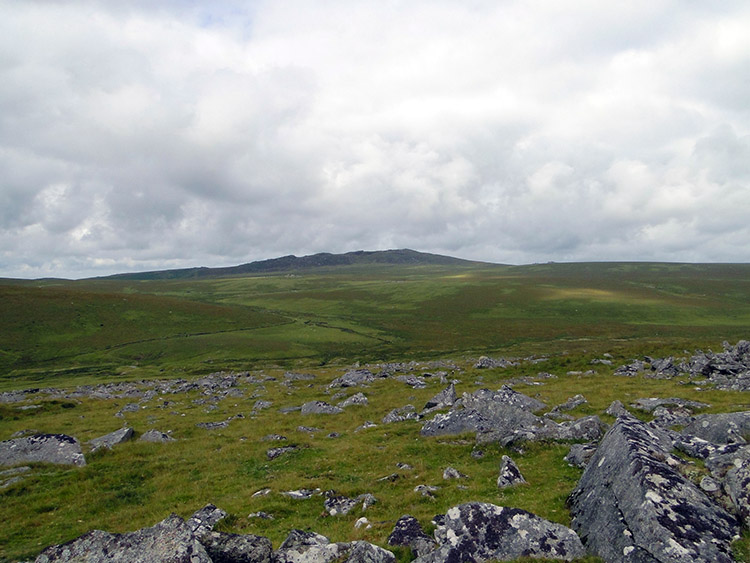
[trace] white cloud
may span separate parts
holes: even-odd
[[[621,3],[579,2],[407,2],[339,1],[111,3],[83,0],[76,2],[7,2],[0,5],[0,276],[64,275],[73,277],[133,269],[227,264],[291,253],[405,247],[494,261],[658,259],[665,260],[749,260],[750,100],[750,8],[742,1],[710,5],[663,0]]]

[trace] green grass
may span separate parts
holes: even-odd
[[[602,414],[611,401],[653,396],[676,396],[712,403],[706,413],[748,409],[747,393],[696,390],[681,380],[612,377],[613,368],[636,357],[676,355],[746,337],[750,321],[750,265],[614,264],[553,264],[522,267],[361,267],[269,276],[163,281],[87,280],[76,282],[3,282],[0,286],[0,390],[74,385],[147,378],[183,378],[223,370],[247,371],[276,378],[244,387],[244,397],[221,400],[214,411],[193,403],[197,393],[156,397],[124,420],[140,434],[152,428],[171,431],[179,441],[163,445],[132,442],[89,456],[85,469],[35,465],[31,477],[0,491],[0,561],[34,557],[46,545],[63,542],[94,528],[123,532],[154,524],[173,511],[185,517],[210,501],[230,512],[229,531],[266,535],[278,546],[292,527],[315,530],[337,541],[365,539],[383,546],[398,516],[409,513],[429,530],[432,517],[459,503],[476,500],[523,508],[556,522],[570,524],[565,500],[581,473],[563,462],[567,444],[537,444],[519,454],[487,445],[483,459],[471,458],[474,436],[420,438],[420,422],[378,424],[391,409],[410,403],[419,409],[444,386],[432,377],[426,389],[414,390],[395,380],[377,380],[365,391],[371,403],[352,407],[339,415],[280,414],[277,409],[315,400],[333,401],[325,386],[352,362],[451,359],[460,365],[458,393],[497,387],[511,379],[547,371],[558,376],[539,386],[517,384],[516,388],[553,406],[580,392],[590,401],[572,412],[576,416]],[[0,404],[0,441],[23,429],[71,434],[84,442],[120,427],[124,421],[113,416],[128,400],[38,400],[39,409],[19,410],[15,404]],[[380,500],[365,513],[374,527],[355,531],[359,511],[343,517],[324,517],[322,496],[299,502],[278,493],[303,487],[329,489],[351,496],[371,492]],[[531,356],[547,356],[546,362],[504,369],[474,370],[471,366],[479,355]],[[515,459],[530,484],[501,492],[494,486],[501,456],[506,453]],[[259,439],[270,432],[285,435],[301,449],[268,462],[265,451],[280,444]],[[317,379],[281,385],[286,368],[314,373]],[[224,429],[209,431],[194,427],[196,422],[221,420],[243,412]],[[448,464],[471,477],[463,482],[443,482],[442,473]],[[435,499],[425,499],[412,490],[420,483],[440,486]],[[256,399],[273,400],[273,408],[251,415]],[[275,514],[276,520],[249,519],[247,514],[261,510]],[[736,545],[737,560],[747,560],[747,537]],[[612,355],[613,366],[590,364],[606,352]],[[296,431],[301,424],[321,428],[313,435]],[[369,419],[379,426],[359,432],[353,430]],[[266,486],[275,491],[265,498],[251,495]],[[378,480],[393,473],[400,475],[394,483]],[[412,470],[398,470],[397,462],[410,463]],[[398,551],[399,560],[409,561],[408,550]]]

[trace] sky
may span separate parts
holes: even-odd
[[[226,266],[286,255],[405,248],[491,262],[518,264],[552,261],[623,261],[750,262],[750,1],[461,0],[358,0],[190,1],[0,0],[0,278],[85,277],[123,272],[199,266]]]

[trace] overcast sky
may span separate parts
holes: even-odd
[[[406,248],[501,263],[607,260],[749,262],[750,253],[750,1],[587,1],[378,0],[240,1],[0,1],[0,276],[29,278],[55,276],[75,278],[119,272],[197,266],[224,266],[289,254]]]

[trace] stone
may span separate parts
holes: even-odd
[[[320,488],[314,489],[303,489],[288,491],[281,492],[282,495],[287,496],[294,499],[303,500],[309,499],[313,496],[321,493]]]
[[[286,372],[283,376],[286,380],[293,381],[301,381],[314,380],[315,376],[311,374],[300,373],[290,372]]]
[[[360,528],[371,529],[372,525],[369,520],[365,517],[361,517],[355,522],[354,527],[356,529],[362,529]]]
[[[337,495],[330,491],[326,496],[324,503],[325,510],[330,516],[345,515],[361,504],[362,512],[377,502],[377,498],[373,495],[369,493],[362,494],[353,499],[342,495]]]
[[[452,467],[447,467],[443,473],[443,480],[456,479],[468,479],[468,476],[464,474]]]
[[[192,533],[198,537],[212,530],[218,522],[227,516],[226,512],[212,504],[208,504],[195,512],[186,522]]]
[[[621,416],[604,437],[568,501],[572,517],[572,526],[584,540],[589,551],[607,561],[650,562],[675,561],[732,562],[730,543],[738,536],[739,528],[736,519],[710,500],[700,489],[681,474],[682,461],[667,452],[664,439],[651,427],[631,416]]]
[[[415,487],[413,491],[418,493],[422,496],[428,498],[435,498],[433,493],[438,491],[439,487],[427,485],[422,484]]]
[[[108,449],[112,449],[113,446],[130,440],[134,434],[133,429],[128,427],[124,427],[120,429],[100,437],[90,440],[89,444],[92,453],[103,448]]]
[[[339,414],[344,412],[342,408],[331,405],[323,401],[310,401],[302,405],[301,412],[303,415],[316,414]]]
[[[477,369],[505,368],[518,365],[518,362],[511,360],[503,358],[498,358],[494,359],[486,356],[481,356],[478,360],[473,367]]]
[[[396,523],[393,530],[387,540],[388,545],[393,546],[408,546],[411,550],[414,556],[418,557],[426,554],[432,551],[437,547],[437,543],[431,537],[426,534],[416,518],[410,515],[403,515]]]
[[[345,408],[350,406],[359,405],[363,406],[368,404],[368,398],[362,393],[360,392],[340,402],[337,406],[340,408]]]
[[[99,530],[91,531],[68,543],[47,548],[37,557],[35,563],[67,562],[106,563],[145,563],[157,561],[165,563],[213,563],[205,549],[199,542],[186,522],[174,514],[152,527],[133,532],[121,534],[113,534]]]
[[[318,432],[321,430],[320,429],[316,427],[304,426],[301,425],[296,428],[297,432],[312,433]]]
[[[730,413],[698,415],[682,429],[681,434],[695,436],[716,444],[747,443],[746,437],[750,437],[750,411]]]
[[[501,489],[521,484],[525,484],[527,483],[514,461],[508,455],[502,455],[499,473],[497,481],[497,487]]]
[[[482,412],[494,412],[494,408],[498,406],[511,406],[526,411],[533,412],[538,411],[546,407],[545,403],[516,391],[504,384],[498,391],[491,391],[487,389],[480,389],[472,394],[464,393],[462,397],[462,403],[466,409],[472,409]]]
[[[403,375],[394,377],[396,380],[402,382],[415,389],[422,389],[426,387],[426,381],[421,377],[415,376],[411,374],[409,375]]]
[[[641,398],[631,403],[631,407],[647,412],[652,412],[659,407],[677,407],[689,409],[701,409],[710,407],[710,405],[705,403],[673,397],[674,398]]]
[[[439,409],[448,406],[453,406],[457,400],[457,395],[455,389],[455,384],[451,383],[448,387],[431,398],[424,406],[423,410]]]
[[[387,414],[382,420],[383,423],[401,422],[407,420],[418,420],[419,416],[414,406],[410,404],[405,405],[405,406],[394,409]]]
[[[213,422],[202,422],[196,423],[196,427],[208,430],[213,430],[227,427],[230,421],[215,421]]]
[[[3,489],[23,480],[25,474],[30,473],[31,468],[27,466],[21,466],[1,471],[0,472],[0,489]]]
[[[278,434],[269,434],[262,437],[260,441],[286,441],[288,437]]]
[[[283,455],[297,450],[299,446],[293,445],[285,446],[274,448],[267,450],[266,455],[268,460],[273,460]]]
[[[632,363],[618,367],[613,373],[616,376],[634,377],[645,370],[645,363],[639,360],[634,360]]]
[[[262,400],[259,399],[254,403],[253,407],[253,411],[258,411],[270,408],[273,404],[273,402],[271,401],[266,400]]]
[[[332,543],[326,537],[316,533],[299,530],[292,530],[289,535],[274,554],[273,559],[274,563],[330,563],[334,561],[338,563],[395,563],[395,556],[390,552],[367,542],[360,541],[337,543]]]
[[[606,410],[605,413],[611,416],[617,417],[630,414],[625,408],[622,402],[618,400],[614,400]]]
[[[566,400],[566,402],[556,406],[548,413],[553,415],[558,414],[564,411],[572,410],[583,404],[587,404],[588,402],[583,395],[578,394]]]
[[[333,380],[328,387],[331,388],[343,387],[341,388],[367,385],[375,380],[374,374],[370,371],[366,369],[355,369],[348,371],[342,376]]]
[[[267,538],[250,534],[240,535],[236,534],[212,531],[200,537],[200,541],[213,563],[271,563],[273,551],[271,541]]]
[[[37,462],[81,466],[86,466],[86,461],[79,443],[75,438],[62,434],[35,434],[33,435],[0,442],[0,465],[12,465]]]
[[[570,466],[584,469],[596,451],[597,447],[595,443],[581,443],[579,444],[572,444],[569,452],[564,459]]]
[[[741,521],[746,529],[750,529],[750,460],[744,459],[739,465],[734,467],[727,472],[725,480],[725,485],[730,498],[736,509]]]
[[[263,511],[259,511],[252,513],[248,514],[248,518],[256,518],[268,520],[273,520],[274,516],[270,514]]]
[[[688,373],[693,377],[703,377],[717,389],[743,391],[750,390],[750,342],[741,339],[736,345],[732,346],[725,342],[723,345],[724,351],[717,354],[698,352],[687,361],[680,364],[678,369]]]
[[[513,560],[523,557],[555,559],[570,561],[586,554],[578,534],[561,524],[552,523],[524,510],[497,506],[489,503],[471,502],[451,508],[439,522],[435,531],[438,547],[434,550],[418,557],[414,563],[479,562],[494,560]]]
[[[252,497],[256,497],[265,496],[269,495],[272,491],[272,489],[268,488],[264,488],[259,490],[252,494]]]
[[[142,434],[139,438],[139,441],[161,443],[176,441],[169,434],[153,429],[152,429]]]

